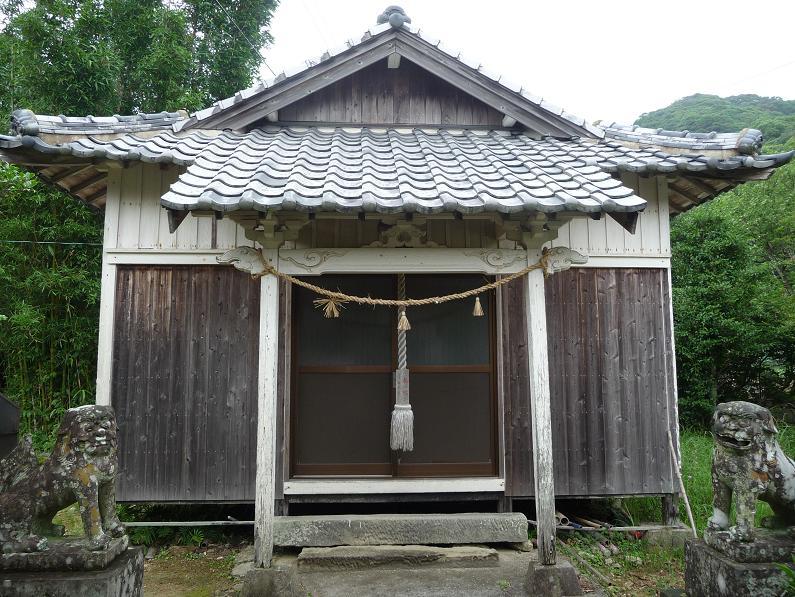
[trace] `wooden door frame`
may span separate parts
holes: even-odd
[[[489,291],[488,295],[492,305],[488,312],[489,365],[442,366],[430,365],[416,366],[411,369],[419,373],[448,372],[477,372],[490,374],[489,412],[491,417],[489,463],[449,463],[435,464],[419,463],[399,464],[396,453],[390,450],[391,460],[389,470],[379,464],[367,465],[330,464],[326,465],[301,465],[302,473],[296,473],[296,419],[298,395],[298,349],[297,326],[295,322],[295,295],[291,296],[283,316],[289,319],[285,332],[289,333],[289,372],[285,371],[289,378],[284,390],[284,421],[285,425],[283,479],[285,483],[293,479],[318,479],[340,477],[349,479],[366,478],[381,478],[388,481],[427,478],[492,478],[500,476],[503,468],[502,447],[502,389],[499,382],[502,351],[497,342],[498,332],[499,291]],[[350,374],[375,372],[384,373],[384,366],[355,365],[338,367],[308,366],[321,372]],[[397,337],[396,326],[392,328],[392,361],[390,372],[394,371],[397,365],[396,341]],[[363,276],[372,275],[398,275],[394,273],[339,272],[339,275]],[[482,272],[444,272],[437,275],[471,274],[476,275]],[[409,275],[431,275],[430,272],[416,272]],[[394,405],[395,395],[393,386],[390,403]],[[361,472],[351,472],[351,466],[357,466]],[[414,473],[400,475],[400,469]],[[480,465],[482,469],[478,470],[471,467]],[[393,319],[397,322],[397,310]]]

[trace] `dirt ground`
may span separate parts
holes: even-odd
[[[175,546],[159,548],[155,557],[145,563],[144,588],[144,597],[225,597],[237,594],[241,586],[241,580],[231,576],[235,555],[239,549],[214,544],[206,547],[191,547]],[[601,587],[608,595],[624,597],[647,596],[657,596],[661,588],[672,587],[683,588],[683,550],[663,550],[648,547],[642,542],[617,541],[613,543],[619,551],[606,557],[592,542],[584,541],[567,544],[570,549],[576,549],[577,554],[610,582],[606,585],[601,579],[591,582],[592,578],[583,579],[583,586],[597,590]],[[589,573],[575,562],[581,572]],[[513,594],[509,589],[505,594]]]
[[[620,597],[656,596],[661,589],[669,587],[684,588],[684,555],[682,549],[665,550],[649,546],[624,534],[615,533],[598,540],[580,533],[563,539],[560,554],[574,560],[575,567],[588,578],[582,578],[584,588],[603,589],[608,595]],[[231,575],[236,555],[242,548],[223,543],[211,543],[205,546],[165,546],[148,549],[150,557],[145,563],[144,586],[145,597],[225,597],[238,594],[243,582]],[[74,506],[58,514],[55,521],[66,526],[68,534],[80,535],[82,531],[78,512]],[[574,559],[572,553],[597,571],[595,575]]]
[[[231,576],[236,550],[224,545],[211,545],[207,547],[188,547],[176,546],[161,548],[153,559],[145,561],[144,584],[144,597],[223,597],[236,594],[240,588],[240,581]]]

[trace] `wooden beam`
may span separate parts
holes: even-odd
[[[78,175],[84,172],[94,169],[93,166],[88,166],[84,168],[75,169],[67,167],[62,171],[57,174],[51,176],[43,175],[46,180],[51,183],[56,183],[63,179],[68,177],[72,175]],[[55,166],[58,164],[54,164],[51,166]]]
[[[181,210],[167,209],[168,223],[169,231],[172,235],[176,232],[180,224],[184,221],[187,216],[189,212],[186,210]]]
[[[609,216],[618,223],[631,234],[635,234],[637,222],[639,217],[639,212],[609,212]]]
[[[278,279],[270,274],[260,278],[260,310],[257,418],[257,436],[255,502],[255,567],[270,567],[273,553],[273,538],[276,461],[277,402],[278,396],[278,341],[279,319],[279,296]],[[278,252],[274,250],[264,250],[263,255],[273,266],[278,266]]]
[[[545,292],[544,287],[544,272],[539,268],[528,273],[526,280],[526,290],[528,353],[531,406],[531,420],[537,530],[538,560],[542,565],[552,565],[556,563],[556,529],[552,445],[551,429],[552,425],[551,416]],[[528,250],[528,263],[535,263],[541,256],[541,251]]]
[[[100,172],[68,188],[69,193],[77,194],[87,188],[104,180],[107,176],[107,174],[103,172]]]
[[[394,39],[386,42],[363,43],[343,54],[323,62],[297,75],[293,79],[278,83],[246,101],[240,102],[203,120],[190,124],[184,128],[230,128],[237,129],[244,128],[262,117],[262,114],[270,113],[311,94],[394,53],[395,43]]]
[[[397,41],[397,51],[405,57],[433,74],[506,115],[516,119],[520,123],[542,134],[593,137],[592,133],[545,109],[534,105],[490,79],[481,73],[470,68],[455,58],[442,55],[438,49],[412,35],[400,35]]]
[[[510,128],[516,125],[517,121],[516,119],[506,115],[504,115],[502,121],[502,126],[506,128]]]
[[[112,363],[114,331],[115,296],[117,267],[108,258],[108,250],[116,248],[118,243],[118,231],[120,215],[121,195],[121,178],[118,170],[109,174],[106,209],[105,213],[103,235],[103,253],[99,318],[97,372],[95,392],[95,403],[102,405],[112,405],[111,389],[112,377]]]

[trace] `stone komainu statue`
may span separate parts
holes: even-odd
[[[772,507],[774,514],[771,520],[765,521],[765,526],[776,527],[792,527],[795,523],[795,464],[782,450],[776,438],[778,431],[769,410],[750,402],[738,401],[719,404],[715,410],[712,423],[715,446],[712,468],[713,498],[713,514],[708,523],[708,531],[728,530],[732,496],[736,499],[736,512],[737,524],[731,530],[732,538],[741,541],[752,541],[754,537],[754,521],[757,498],[765,501]]]
[[[53,515],[77,501],[90,549],[98,550],[108,546],[111,537],[121,537],[125,531],[116,514],[115,505],[114,478],[117,470],[117,432],[113,409],[108,406],[89,405],[68,410],[58,431],[56,444],[49,458],[40,464],[34,453],[30,438],[26,438],[13,452],[0,462],[0,551],[7,553],[47,550],[48,544],[43,535],[63,535],[63,528],[52,524]]]

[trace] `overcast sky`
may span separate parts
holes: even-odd
[[[531,92],[591,121],[602,119],[630,123],[642,113],[663,107],[676,99],[697,92],[730,95],[752,93],[795,99],[795,1],[681,0],[585,1],[449,0],[402,0],[401,4],[416,27],[512,81],[524,84]],[[263,52],[267,63],[277,73],[315,57],[351,38],[359,40],[390,0],[282,0],[271,23],[274,44]],[[261,75],[267,79],[272,75],[264,66]]]

